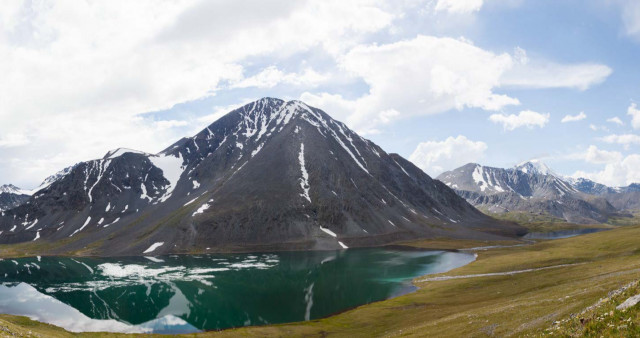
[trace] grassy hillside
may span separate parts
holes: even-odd
[[[498,219],[516,222],[526,227],[531,231],[541,232],[592,227],[603,227],[602,223],[590,225],[569,223],[565,220],[545,213],[533,213],[521,211],[515,211],[500,213],[494,213],[482,208],[478,208],[484,213]],[[640,210],[634,210],[630,211],[625,211],[616,216],[609,217],[606,226],[627,226],[640,224]]]
[[[327,336],[346,337],[363,336],[447,336],[562,335],[572,333],[588,333],[580,330],[572,316],[580,313],[610,292],[640,279],[640,226],[631,226],[572,238],[542,242],[532,245],[492,249],[478,252],[478,260],[468,265],[438,276],[443,277],[457,276],[457,279],[435,281],[418,278],[414,281],[420,290],[407,295],[357,308],[328,318],[306,322],[260,327],[252,327],[216,332],[204,333],[197,336]],[[2,316],[0,326],[13,325],[49,336],[49,330],[57,330],[18,317]],[[612,324],[629,328],[640,326],[637,307],[630,310],[637,315],[623,318],[627,324]],[[609,322],[604,322],[606,327],[598,326],[593,329],[599,334],[608,335]],[[415,246],[433,247],[434,241],[410,243]],[[565,323],[561,331],[552,331],[555,322]],[[511,272],[538,268],[544,269],[517,273]],[[504,273],[500,275],[472,276],[488,273]],[[50,331],[62,336],[69,335],[63,331]],[[618,315],[614,313],[611,321],[617,321]]]
[[[628,308],[617,308],[629,298],[640,294],[640,288],[637,280],[617,290],[608,293],[606,297],[600,299],[597,303],[575,316],[570,317],[554,322],[554,325],[544,331],[549,334],[561,336],[620,337],[636,337],[640,336],[640,306],[635,306]]]

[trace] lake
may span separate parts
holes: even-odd
[[[191,255],[152,257],[103,258],[41,257],[0,260],[0,313],[22,315],[76,332],[97,331],[126,332],[186,333],[235,327],[302,321],[324,317],[361,305],[408,293],[415,290],[410,281],[417,276],[448,271],[472,262],[476,257],[471,253],[409,250],[384,248],[368,248],[337,251],[286,252],[270,253]]]

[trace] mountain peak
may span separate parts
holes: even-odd
[[[19,188],[11,184],[8,184],[0,186],[0,192],[5,193],[16,193],[19,189]]]
[[[111,159],[122,155],[126,153],[133,153],[140,154],[148,156],[150,154],[148,154],[144,152],[127,148],[121,148],[118,148],[108,151],[105,155],[103,159]]]
[[[0,186],[0,193],[5,193],[21,195],[29,195],[28,191],[19,188],[12,184],[8,184]]]
[[[516,235],[523,233],[523,229],[513,224],[494,220],[476,210],[453,191],[430,177],[402,157],[390,155],[323,111],[302,102],[263,98],[238,108],[209,125],[194,136],[183,138],[158,155],[131,154],[126,148],[108,152],[106,159],[82,162],[51,177],[27,203],[9,209],[0,219],[1,242],[21,242],[38,240],[61,241],[64,250],[78,250],[95,241],[97,254],[118,255],[141,254],[157,243],[162,245],[154,254],[234,247],[280,249],[309,249],[338,249],[421,237],[464,236],[483,239],[495,238],[496,234]]]
[[[528,174],[533,174],[548,175],[557,176],[551,168],[541,161],[537,159],[532,159],[534,160],[527,161],[519,164],[514,168]]]

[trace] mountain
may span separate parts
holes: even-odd
[[[613,194],[618,193],[621,189],[612,188],[585,178],[579,178],[575,179],[571,178],[566,178],[567,183],[568,182],[577,190],[584,193],[594,195],[600,195]]]
[[[640,210],[640,184],[636,183],[631,184],[625,187],[610,187],[585,178],[580,178],[576,179],[570,179],[569,182],[578,190],[585,193],[600,196],[604,198],[616,208],[619,210]]]
[[[388,154],[372,142],[361,137],[322,111],[301,102],[264,98],[232,111],[192,137],[182,139],[155,155],[128,149],[117,149],[96,160],[79,163],[53,177],[24,204],[8,211],[0,219],[0,243],[35,242],[48,253],[79,252],[101,255],[129,255],[244,250],[333,249],[384,244],[396,241],[428,237],[442,237],[486,239],[524,234],[524,229],[512,223],[497,221],[481,213],[444,184],[431,178],[408,161],[395,154]]]
[[[25,202],[29,199],[29,192],[21,189],[13,185],[9,184],[0,186],[0,212],[16,207]]]
[[[544,163],[539,160],[535,159],[521,163],[514,168],[527,174],[535,175],[550,176],[555,177],[557,176],[550,167],[549,167]]]
[[[587,224],[605,222],[611,215],[616,215],[617,211],[604,197],[591,195],[580,191],[573,185],[562,177],[554,173],[550,168],[540,161],[529,161],[508,169],[487,167],[472,163],[441,174],[438,179],[453,189],[473,205],[491,213],[523,212],[535,215],[544,215],[570,222]]]

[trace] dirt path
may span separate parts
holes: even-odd
[[[511,271],[495,273],[475,274],[471,275],[449,276],[443,276],[426,278],[415,281],[417,282],[428,282],[449,280],[456,279],[474,278],[483,277],[498,276],[511,275],[529,272],[558,268],[579,265],[585,263],[577,263],[573,264],[564,264],[552,266],[537,268]]]

